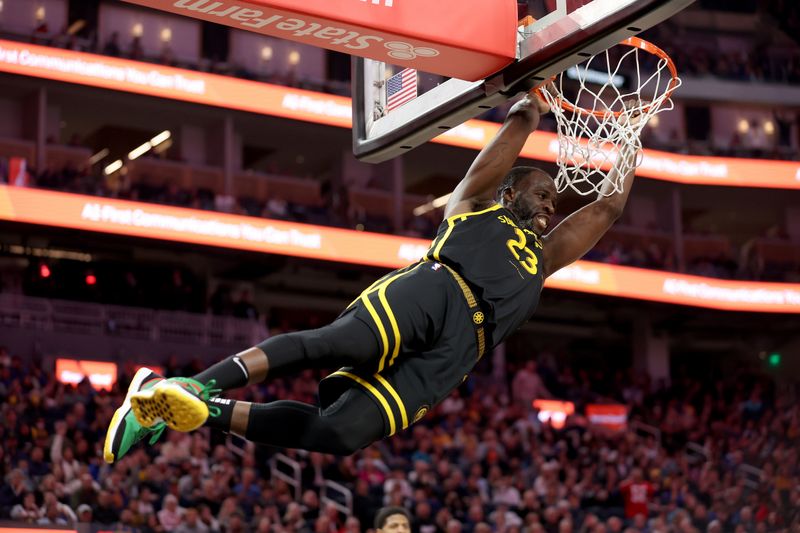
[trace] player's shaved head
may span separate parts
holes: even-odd
[[[527,166],[519,166],[511,169],[500,184],[497,190],[497,196],[498,200],[501,200],[505,191],[509,189],[518,189],[521,182],[534,176],[545,179],[552,180],[552,177],[545,171],[537,167]]]

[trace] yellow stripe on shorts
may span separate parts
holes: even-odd
[[[361,385],[379,401],[386,413],[390,424],[390,436],[396,432],[396,427],[395,418],[390,406],[384,395],[374,386],[362,378],[349,372],[340,370],[331,375],[340,375],[353,380]]]
[[[408,421],[406,409],[404,404],[400,396],[387,380],[380,375],[376,373],[374,376],[384,387],[394,399],[396,402],[400,411],[402,420],[402,428],[404,429],[408,427]]]

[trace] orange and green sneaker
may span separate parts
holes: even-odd
[[[202,426],[209,416],[218,416],[220,412],[219,408],[208,404],[209,400],[220,393],[221,389],[215,389],[216,381],[212,379],[205,385],[191,378],[177,377],[163,380],[151,388],[143,389],[131,395],[131,405],[132,411],[140,424],[147,428],[157,428],[159,424],[165,423],[171,429],[182,432],[190,432]]]
[[[138,422],[131,408],[131,399],[134,394],[151,388],[164,381],[163,377],[147,368],[141,368],[134,375],[123,403],[114,413],[106,435],[103,452],[104,459],[107,463],[112,464],[121,458],[137,443],[150,435],[149,444],[154,444],[160,437],[166,427],[163,423],[145,427]]]

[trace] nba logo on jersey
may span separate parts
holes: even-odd
[[[431,267],[431,268],[433,271],[437,271],[442,268],[442,264],[438,263],[433,263]]]

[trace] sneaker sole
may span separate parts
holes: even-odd
[[[115,460],[115,455],[113,451],[113,444],[120,426],[123,421],[131,409],[131,395],[139,389],[144,381],[152,372],[149,368],[140,368],[134,376],[128,389],[124,402],[115,412],[110,423],[105,440],[103,453],[105,461],[109,464],[113,464]]]
[[[191,432],[204,424],[209,415],[208,407],[202,400],[185,390],[182,386],[169,383],[164,383],[150,389],[134,393],[131,397],[131,407],[139,423],[146,427],[150,427],[162,421],[171,429],[181,432]]]

